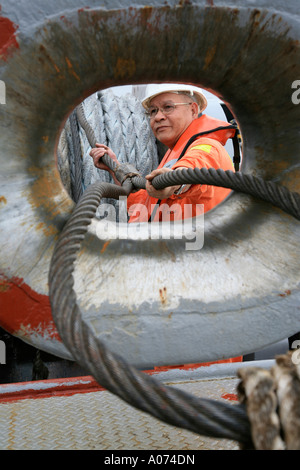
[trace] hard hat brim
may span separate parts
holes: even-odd
[[[180,88],[180,86],[175,89],[166,89],[150,95],[145,98],[142,102],[143,107],[148,110],[150,103],[155,97],[164,93],[171,93],[180,94],[181,92],[186,95],[188,90],[185,88]],[[201,93],[192,89],[191,90],[191,96],[195,96],[201,112],[207,107],[207,100],[205,96]]]

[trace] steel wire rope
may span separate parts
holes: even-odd
[[[181,390],[161,385],[157,380],[138,371],[120,357],[111,353],[94,334],[89,325],[85,323],[77,304],[74,289],[73,270],[77,252],[102,197],[117,198],[121,195],[128,195],[134,187],[145,188],[145,180],[141,177],[126,179],[123,187],[107,183],[94,183],[84,193],[58,239],[51,262],[49,273],[49,294],[54,320],[64,343],[77,361],[89,370],[98,382],[108,390],[133,406],[152,415],[165,422],[210,437],[232,439],[242,443],[251,443],[249,420],[243,405],[229,405],[217,401],[197,398]],[[292,215],[299,219],[300,197],[298,193],[292,193],[287,189],[273,183],[238,173],[204,168],[204,169],[185,169],[166,173],[155,178],[152,183],[157,189],[171,185],[188,183],[209,184],[227,187],[259,197],[273,203]],[[116,170],[116,164],[107,155],[102,158],[111,169]],[[78,109],[78,120],[85,127],[84,116]],[[93,144],[93,133],[89,133],[89,139]]]
[[[76,112],[74,110],[69,117],[71,133],[72,142],[73,146],[74,158],[74,175],[72,179],[72,195],[75,202],[79,202],[78,201],[83,192],[82,181],[83,177],[82,176],[83,172],[82,171],[82,159],[80,142],[78,125]]]
[[[190,168],[188,169],[182,169],[169,172],[159,175],[152,180],[153,186],[157,189],[161,189],[168,186],[183,184],[205,184],[224,187],[251,195],[266,201],[280,208],[300,221],[300,194],[292,191],[285,187],[272,181],[267,181],[262,178],[240,172],[236,173],[232,171],[228,170],[209,168]],[[136,182],[133,178],[133,184],[141,185],[140,179]]]
[[[228,170],[209,168],[189,168],[172,171],[159,175],[152,180],[153,186],[157,189],[162,189],[168,186],[183,184],[206,184],[216,186],[224,187],[256,197],[271,203],[299,220],[300,220],[300,194],[292,191],[285,187],[272,181],[267,181],[262,178],[240,172],[235,172]],[[96,141],[94,133],[85,116],[82,104],[77,109],[77,115],[79,122],[85,131],[91,147],[95,146]],[[145,189],[145,178],[138,176],[130,178],[136,190],[137,189]],[[116,164],[106,154],[102,159],[105,164],[115,172]]]
[[[90,371],[97,381],[105,388],[133,406],[169,424],[179,427],[210,437],[231,439],[243,443],[247,443],[251,440],[249,422],[243,405],[231,405],[207,399],[199,399],[181,390],[163,385],[156,379],[137,370],[118,356],[111,353],[95,335],[90,327],[83,319],[76,301],[76,295],[73,289],[74,283],[73,276],[74,262],[88,226],[94,216],[102,197],[115,197],[128,194],[133,186],[126,182],[127,189],[108,183],[99,182],[92,185],[85,191],[74,211],[60,235],[54,251],[49,272],[49,295],[54,319],[63,342],[72,354],[75,360]]]

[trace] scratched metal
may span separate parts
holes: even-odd
[[[50,384],[55,387],[55,381],[46,381],[0,386],[0,450],[7,450],[188,450],[192,451],[207,450],[239,450],[239,444],[233,440],[211,438],[166,424],[149,415],[134,408],[108,392],[103,390],[88,391],[88,377],[73,378],[73,385],[65,394],[57,389],[51,396]],[[194,371],[174,371],[156,374],[168,386],[175,387],[193,395],[220,401],[235,406],[237,379],[229,374],[214,375],[207,371],[207,377]],[[2,400],[9,387],[19,393],[19,397],[11,401]],[[38,392],[44,387],[49,387],[45,396]],[[82,383],[86,383],[86,394]],[[76,388],[79,384],[81,392]],[[173,379],[167,379],[170,374]]]
[[[178,2],[174,1],[131,2],[123,0],[106,2],[61,0],[49,3],[26,1],[17,6],[3,0],[1,4],[0,63],[0,79],[6,83],[6,105],[0,105],[0,157],[1,179],[0,202],[1,286],[0,323],[2,327],[38,347],[63,357],[71,357],[60,341],[51,316],[48,295],[48,269],[56,238],[74,207],[61,182],[55,160],[55,146],[64,121],[74,106],[91,93],[107,86],[168,80],[194,83],[213,91],[230,104],[242,130],[244,145],[243,171],[277,181],[299,191],[299,107],[292,102],[292,83],[300,77],[299,42],[300,30],[298,0],[288,2],[259,0]],[[128,240],[102,240],[97,237],[98,229],[94,223],[80,253],[75,274],[75,288],[84,317],[111,348],[139,367],[213,360],[251,352],[297,332],[300,328],[299,295],[299,222],[268,204],[235,192],[226,201],[205,216],[204,247],[198,250],[186,250],[186,240],[150,240],[146,228],[140,230],[141,240],[135,240],[134,228],[129,229]]]

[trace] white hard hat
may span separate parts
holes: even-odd
[[[142,101],[142,105],[147,109],[152,99],[156,96],[163,93],[175,93],[179,94],[181,93],[188,94],[191,96],[195,97],[198,103],[201,113],[207,106],[207,101],[201,89],[192,85],[179,84],[169,83],[165,83],[161,84],[151,84],[147,85],[144,99]]]

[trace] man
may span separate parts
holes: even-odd
[[[171,186],[161,190],[156,190],[152,184],[153,178],[162,173],[184,168],[221,168],[225,170],[233,170],[233,163],[224,147],[228,138],[233,137],[235,130],[225,122],[201,114],[208,104],[205,97],[196,87],[181,85],[155,85],[142,103],[150,119],[150,125],[155,136],[158,140],[168,147],[167,151],[158,168],[147,176],[146,190],[140,190],[129,195],[127,202],[127,207],[130,217],[129,222],[165,221],[176,220],[199,215],[203,213],[202,204],[205,212],[213,208],[228,196],[230,190],[225,188],[196,184],[181,185]],[[105,168],[99,160],[106,152],[113,160],[117,161],[115,154],[108,147],[98,143],[96,148],[91,150],[90,154],[93,158],[95,166],[99,168]],[[242,356],[234,358],[222,360],[215,362],[241,362]]]
[[[188,217],[193,217],[201,213],[200,205],[204,205],[204,212],[210,210],[226,198],[230,192],[229,189],[199,184],[170,186],[162,190],[156,190],[152,184],[153,178],[162,173],[184,168],[221,168],[225,170],[233,170],[233,163],[224,147],[228,138],[233,137],[235,131],[227,123],[202,114],[207,105],[206,98],[198,88],[187,85],[178,85],[165,84],[161,85],[149,85],[149,91],[142,103],[149,117],[151,129],[158,140],[169,148],[157,169],[147,176],[146,190],[139,190],[128,197],[128,212],[130,216],[129,222],[138,222],[176,220]],[[109,148],[98,143],[96,148],[91,150],[90,154],[96,167],[105,168],[99,160],[106,152],[116,161],[116,156]],[[198,133],[205,134],[197,137]],[[143,211],[136,209],[143,207]]]

